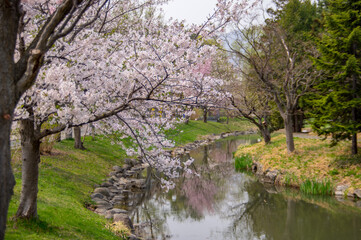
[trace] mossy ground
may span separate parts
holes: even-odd
[[[90,195],[94,189],[94,185],[102,182],[107,176],[114,165],[122,165],[125,157],[125,151],[118,146],[112,144],[110,139],[98,136],[92,141],[90,137],[86,137],[84,145],[87,150],[77,150],[73,148],[74,140],[66,140],[55,144],[51,155],[41,155],[38,201],[38,219],[30,221],[16,221],[12,219],[16,212],[19,202],[21,187],[21,171],[20,150],[13,151],[12,164],[17,183],[15,187],[9,210],[7,227],[5,240],[32,239],[101,239],[120,239],[105,227],[110,224],[105,218],[94,213],[85,207],[91,205]],[[250,124],[244,121],[236,120],[228,124],[224,124],[212,122],[207,123],[192,121],[187,125],[180,125],[177,130],[169,133],[174,139],[178,145],[193,141],[201,136],[239,130],[246,130]]]
[[[330,181],[334,187],[340,183],[347,183],[351,185],[350,191],[357,188],[361,188],[361,154],[353,156],[350,153],[351,145],[350,141],[344,141],[333,147],[330,147],[330,140],[299,138],[295,136],[295,152],[291,154],[287,154],[286,141],[284,134],[278,134],[272,138],[272,142],[267,145],[260,143],[248,146],[240,146],[235,155],[236,157],[248,154],[252,155],[253,160],[257,161],[263,165],[263,169],[278,170],[282,173],[281,183],[293,186],[300,186],[305,180]]]

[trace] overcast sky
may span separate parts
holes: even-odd
[[[172,17],[172,18],[182,20],[186,20],[186,22],[190,24],[192,23],[199,24],[203,23],[206,19],[213,11],[218,0],[172,0],[167,4],[163,5],[162,7],[164,11],[165,17],[166,20]],[[264,0],[264,2],[268,3],[272,0]]]
[[[204,22],[209,14],[211,14],[215,7],[217,0],[172,0],[167,4],[163,5],[165,15],[165,19],[169,19],[171,17],[175,19],[183,20],[185,19],[189,24],[193,23],[200,24]]]

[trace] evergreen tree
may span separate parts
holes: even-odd
[[[317,94],[314,96],[312,112],[314,117],[313,127],[319,135],[332,136],[334,145],[341,140],[348,139],[352,139],[352,155],[357,153],[357,134],[361,129],[361,101],[360,97],[361,85],[360,81],[361,65],[361,54],[360,50],[361,44],[361,1],[347,0],[331,0],[326,2],[325,19],[325,32],[319,40],[319,49],[321,56],[315,60],[316,64],[324,73],[320,83],[316,86]]]

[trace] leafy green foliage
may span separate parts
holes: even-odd
[[[235,160],[235,169],[239,171],[240,170],[246,170],[251,169],[253,161],[252,158],[253,157],[249,154],[245,154],[238,157],[236,157]]]
[[[341,140],[350,139],[352,135],[361,131],[361,84],[360,80],[361,68],[361,54],[360,50],[361,42],[361,1],[349,1],[334,0],[327,1],[325,15],[325,32],[319,40],[319,50],[322,56],[314,60],[317,67],[324,72],[319,84],[315,87],[316,93],[309,99],[313,106],[311,110],[311,115],[314,119],[311,123],[314,130],[320,135],[332,135],[334,144]]]
[[[313,180],[307,179],[300,185],[300,188],[301,192],[308,194],[317,195],[332,195],[333,193],[333,188],[331,182],[327,180],[321,182],[314,179]]]

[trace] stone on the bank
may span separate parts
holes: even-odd
[[[350,186],[350,184],[340,184],[336,186],[335,193],[336,196],[344,196],[345,192]]]
[[[135,166],[137,164],[137,160],[135,159],[125,159],[125,161],[124,159],[125,163],[131,167]]]
[[[109,213],[114,215],[115,214],[121,214],[119,213],[127,214],[128,212],[127,210],[116,208],[112,208],[114,209],[107,210],[106,213]]]
[[[130,240],[141,240],[141,238],[139,238],[136,236],[132,234],[127,238]]]
[[[103,195],[100,193],[93,193],[91,196],[92,199],[104,199],[105,198],[104,195]]]
[[[114,171],[120,173],[118,172],[123,172],[123,168],[119,166],[114,166],[113,169]]]
[[[114,202],[121,202],[124,198],[125,197],[121,195],[118,195],[114,196],[115,197],[111,200]]]
[[[113,219],[114,222],[116,222],[120,221],[124,223],[124,225],[128,227],[129,229],[133,230],[134,228],[130,219],[128,215],[123,213],[118,213],[120,214],[114,214]]]
[[[108,202],[104,199],[106,198],[100,198],[96,197],[96,198],[91,199],[98,204],[99,203],[101,203]]]
[[[108,189],[104,187],[98,187],[100,188],[96,188],[94,191],[94,193],[99,193],[107,197],[111,196],[110,195],[110,193]]]
[[[361,189],[355,189],[354,191],[354,195],[358,198],[361,198]]]
[[[263,182],[267,183],[274,184],[276,178],[278,174],[278,171],[276,170],[272,170],[274,171],[267,171],[263,177]]]
[[[94,212],[100,215],[105,215],[107,210],[108,209],[102,208],[97,208],[97,210],[96,208]]]
[[[100,185],[102,187],[107,187],[105,188],[112,186],[112,184],[108,182],[105,182]]]
[[[99,208],[107,210],[111,209],[113,206],[113,205],[107,202],[100,202],[102,203],[98,203],[96,204],[97,208]]]

